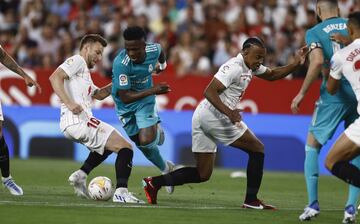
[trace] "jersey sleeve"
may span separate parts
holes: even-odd
[[[120,64],[118,65],[114,64],[113,67],[113,86],[112,88],[123,90],[127,90],[131,88],[131,84],[129,74],[129,70],[126,65]]]
[[[306,33],[305,37],[305,41],[308,48],[309,46],[310,50],[312,50],[316,48],[322,48],[321,42],[320,40],[314,32],[313,30],[308,30]]]
[[[221,66],[218,71],[215,75],[214,77],[218,80],[227,88],[234,82],[238,76],[240,72],[240,70],[238,66],[236,66],[229,64],[225,64]]]
[[[75,56],[69,58],[59,66],[70,78],[78,73],[82,68],[86,66],[84,59],[79,55],[75,55]]]
[[[157,54],[157,58],[159,58],[160,54],[162,50],[162,49],[161,45],[156,43],[156,46],[158,50]]]
[[[269,68],[263,65],[260,65],[260,67],[253,73],[257,76],[264,74],[267,70]]]
[[[342,61],[338,53],[335,53],[332,57],[330,63],[330,76],[337,80],[340,80],[342,77]]]

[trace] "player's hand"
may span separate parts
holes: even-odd
[[[294,55],[294,60],[296,64],[304,64],[305,61],[307,56],[310,51],[310,50],[306,45],[297,50],[295,56]]]
[[[155,68],[155,73],[158,74],[162,72],[163,71],[165,71],[160,69],[160,65],[158,63]]]
[[[345,36],[340,33],[336,32],[338,33],[334,33],[330,35],[330,40],[334,41],[341,44],[348,45],[351,41],[351,39],[349,37]]]
[[[239,123],[242,119],[240,112],[243,110],[239,109],[233,109],[235,110],[231,110],[231,111],[228,115],[229,118],[233,124]]]
[[[170,86],[166,83],[158,83],[160,84],[155,84],[153,87],[154,93],[155,95],[164,94],[165,94],[171,91]]]
[[[27,86],[31,87],[34,86],[38,89],[39,93],[43,92],[42,91],[41,86],[34,80],[30,77],[31,76],[26,75],[24,76],[24,80]]]
[[[70,111],[72,111],[73,114],[80,114],[83,110],[83,108],[81,107],[82,106],[74,102],[71,102],[66,105]]]
[[[294,114],[299,112],[299,107],[302,101],[303,101],[304,95],[305,94],[299,93],[298,93],[296,97],[293,100],[291,104],[291,109]]]

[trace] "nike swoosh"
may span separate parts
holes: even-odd
[[[250,208],[257,209],[261,210],[264,209],[264,206],[260,204],[259,206],[251,206],[253,205],[244,204],[245,206]]]

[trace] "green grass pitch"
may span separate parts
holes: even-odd
[[[23,223],[29,224],[34,223],[60,223],[83,224],[97,223],[101,224],[112,223],[176,224],[193,223],[219,224],[230,223],[266,224],[299,223],[298,218],[308,200],[305,191],[305,182],[302,173],[289,173],[265,172],[259,196],[263,200],[277,206],[280,210],[274,211],[256,211],[241,208],[245,192],[246,178],[230,178],[230,173],[234,170],[215,169],[211,180],[205,183],[180,186],[176,187],[174,194],[168,195],[164,189],[159,190],[158,205],[146,205],[117,204],[110,201],[100,202],[78,198],[73,193],[72,187],[68,185],[67,178],[73,171],[79,168],[80,164],[66,160],[33,159],[27,160],[12,159],[11,164],[12,174],[18,184],[22,186],[25,194],[21,197],[11,196],[6,189],[0,188],[0,222],[4,224]],[[321,214],[311,223],[341,223],[343,216],[343,210],[347,195],[347,186],[334,177],[328,176],[321,176],[319,185],[320,191]],[[129,184],[129,189],[142,199],[146,200],[141,184],[142,177],[159,174],[155,167],[134,167]],[[115,182],[115,173],[112,165],[102,165],[91,173],[88,179],[101,175],[109,177]]]

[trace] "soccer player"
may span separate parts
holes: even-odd
[[[170,91],[169,85],[162,83],[153,85],[152,74],[154,72],[159,73],[167,67],[164,53],[159,44],[145,43],[145,32],[139,27],[135,26],[126,28],[123,34],[125,41],[125,49],[118,54],[113,63],[112,90],[112,94],[116,107],[117,114],[126,132],[145,156],[149,160],[160,169],[161,173],[168,173],[173,169],[174,165],[171,161],[164,161],[159,151],[158,146],[164,143],[164,134],[159,124],[160,120],[155,107],[155,95],[160,94],[164,94]],[[106,159],[106,156],[96,158],[96,155],[90,154],[88,158],[98,163]],[[165,189],[171,194],[174,190],[173,186],[169,186]]]
[[[341,89],[336,95],[332,96],[326,91],[326,82],[327,78],[325,76],[320,89],[320,97],[316,104],[312,122],[309,128],[305,151],[304,173],[305,177],[308,196],[308,204],[305,208],[303,213],[299,216],[300,221],[309,220],[320,213],[320,209],[318,199],[318,178],[319,174],[318,161],[318,156],[321,148],[334,134],[339,123],[345,121],[345,128],[359,116],[356,110],[356,99],[349,83],[344,79],[341,80]],[[336,0],[318,0],[316,4],[316,13],[323,21],[307,31],[306,36],[306,44],[311,50],[309,57],[309,67],[305,79],[299,92],[292,102],[291,108],[294,113],[298,112],[299,106],[312,83],[317,79],[323,66],[327,66],[325,73],[328,74],[328,64],[334,52],[344,47],[340,44],[331,40],[333,34],[338,33],[343,35],[347,35],[346,24],[346,20],[339,17],[339,10]],[[345,207],[344,216],[344,220],[350,217],[355,217],[355,208],[359,194],[359,189],[350,185],[348,199]],[[358,167],[360,166],[360,158],[356,158],[352,163]]]
[[[348,32],[350,37],[353,42],[346,47],[338,51],[332,56],[330,74],[327,84],[327,89],[330,94],[335,94],[341,87],[342,78],[344,77],[349,81],[358,101],[357,108],[358,113],[360,113],[360,106],[359,102],[360,96],[360,85],[359,81],[360,67],[360,12],[354,12],[349,15],[349,19],[347,23]],[[326,168],[335,176],[343,180],[349,184],[360,187],[360,168],[348,162],[360,154],[360,118],[357,118],[353,123],[349,125],[341,136],[337,140],[328,153],[325,163]],[[350,216],[343,220],[343,223],[355,223],[355,214],[354,216]]]
[[[0,103],[0,166],[2,177],[1,176],[2,183],[10,192],[13,195],[23,195],[23,191],[21,187],[17,185],[10,174],[9,150],[4,138],[2,130],[4,118]],[[21,76],[24,80],[26,85],[30,87],[36,86],[41,93],[41,88],[39,84],[23,71],[23,70],[9,54],[3,49],[0,44],[0,62],[7,68]]]
[[[127,189],[128,183],[128,179],[131,173],[133,153],[132,146],[118,131],[108,124],[94,117],[91,108],[93,99],[101,100],[110,95],[112,86],[111,83],[101,88],[96,87],[92,81],[90,73],[90,69],[94,67],[96,63],[102,59],[103,48],[107,46],[106,40],[98,34],[88,34],[83,37],[80,43],[80,53],[69,58],[55,70],[55,72],[49,78],[53,89],[62,102],[61,108],[60,127],[65,137],[76,142],[83,144],[94,154],[98,154],[99,156],[113,152],[117,153],[115,165],[116,177],[117,181],[116,190],[113,196],[113,202],[128,203],[144,203],[132,195]],[[84,168],[74,172],[69,178],[70,183],[74,185],[75,193],[81,196],[87,197],[86,180],[88,174],[85,162]]]
[[[275,209],[274,206],[266,204],[257,198],[257,194],[261,184],[263,174],[264,154],[264,145],[247,126],[242,120],[238,107],[242,96],[254,75],[260,78],[271,81],[280,79],[286,76],[297,68],[303,61],[308,50],[303,48],[295,55],[294,62],[285,66],[270,69],[262,65],[266,54],[266,50],[262,41],[257,38],[253,37],[246,40],[243,45],[242,51],[236,57],[232,58],[222,65],[204,92],[205,98],[197,107],[192,118],[192,150],[195,156],[196,163],[196,167],[184,167],[176,170],[165,175],[153,177],[148,177],[143,179],[144,188],[149,204],[156,204],[158,190],[163,186],[175,186],[190,183],[198,183],[208,181],[213,170],[217,147],[216,143],[219,142],[233,147],[245,151],[249,156],[247,168],[247,187],[245,200],[243,206],[244,208],[259,209]]]
[[[112,94],[116,107],[116,111],[125,131],[135,143],[145,156],[149,160],[160,169],[161,173],[167,173],[174,168],[174,164],[170,161],[164,161],[159,151],[158,146],[164,143],[164,134],[159,124],[160,120],[155,107],[155,94],[164,94],[170,91],[169,85],[162,83],[153,85],[152,76],[153,72],[159,73],[167,67],[165,56],[159,44],[145,43],[145,32],[139,27],[128,27],[123,34],[125,41],[125,49],[118,54],[113,63],[112,90]],[[80,170],[84,170],[88,173],[108,157],[108,152],[101,155],[91,152]],[[172,193],[174,190],[174,186],[166,186],[167,193]]]

